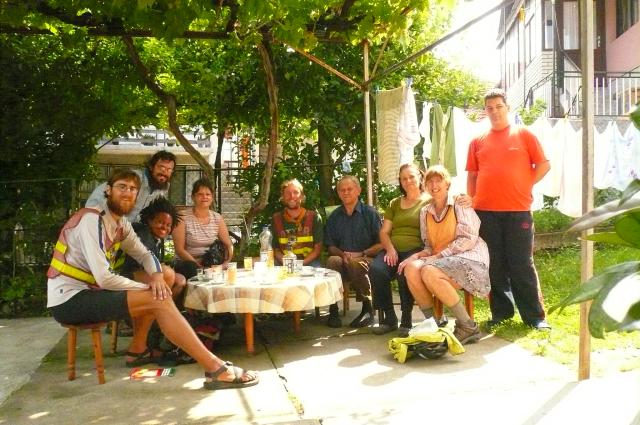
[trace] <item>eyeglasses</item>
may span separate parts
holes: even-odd
[[[112,187],[122,192],[127,192],[136,193],[140,190],[135,186],[129,186],[125,184],[116,184]]]
[[[159,171],[165,172],[169,174],[170,174],[175,170],[171,167],[167,167],[162,165],[157,165],[157,167],[161,170]]]

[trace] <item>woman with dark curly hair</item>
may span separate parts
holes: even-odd
[[[141,223],[133,223],[133,227],[138,237],[143,243],[156,257],[162,263],[165,253],[164,242],[165,239],[181,220],[178,212],[174,205],[163,196],[154,200],[140,212]],[[162,269],[164,274],[165,280],[172,290],[172,296],[177,303],[186,283],[186,278],[181,274],[176,272],[168,265],[162,264]],[[150,277],[132,257],[126,256],[124,265],[121,274],[125,276],[140,282],[147,283]]]

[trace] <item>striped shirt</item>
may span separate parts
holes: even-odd
[[[469,207],[462,207],[454,203],[450,196],[447,203],[448,208],[453,206],[457,221],[455,233],[455,238],[445,249],[440,252],[440,256],[444,257],[451,256],[455,256],[489,265],[489,255],[487,245],[479,236],[480,220],[474,210]],[[421,237],[424,243],[424,249],[431,254],[431,247],[428,241],[428,229],[426,223],[426,214],[431,214],[436,222],[440,222],[445,216],[448,210],[446,207],[439,216],[436,213],[434,202],[430,202],[420,210],[420,223]]]
[[[201,224],[191,209],[183,218],[185,226],[185,250],[196,259],[199,260],[211,245],[218,237],[219,227],[222,217],[219,213],[209,210],[209,222],[206,224]]]

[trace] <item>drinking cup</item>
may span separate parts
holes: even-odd
[[[205,276],[206,280],[212,280],[214,277],[214,270],[211,268],[206,268],[205,271]]]
[[[235,284],[237,279],[237,265],[234,263],[229,263],[227,266],[227,282],[230,286],[231,285]]]
[[[244,257],[244,269],[247,270],[252,270],[253,268],[253,258],[251,257]]]

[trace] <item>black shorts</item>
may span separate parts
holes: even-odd
[[[66,324],[75,324],[105,322],[116,320],[121,320],[130,318],[127,300],[127,291],[93,290],[82,290],[64,303],[50,308],[55,321]]]

